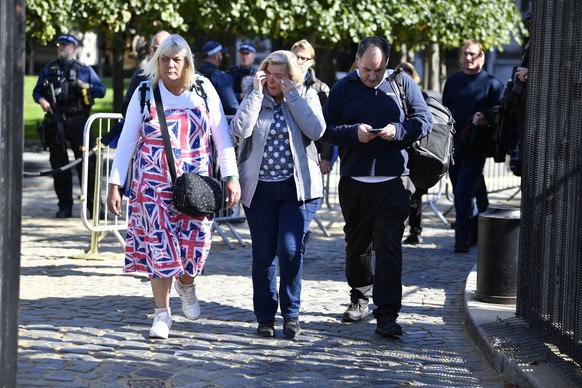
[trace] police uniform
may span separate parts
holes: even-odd
[[[231,67],[227,70],[227,74],[230,74],[232,77],[234,82],[233,86],[234,92],[238,101],[241,102],[242,100],[242,79],[246,76],[254,76],[259,67],[253,64],[249,67],[245,68],[240,65],[238,65]],[[255,53],[256,49],[253,44],[249,43],[242,43],[239,47],[239,52],[251,52]]]
[[[231,75],[234,81],[233,88],[236,96],[239,101],[242,101],[242,85],[241,87],[242,79],[246,76],[254,76],[258,68],[256,65],[252,65],[252,66],[248,68],[244,68],[239,65],[232,67],[228,69],[227,73]]]
[[[69,143],[76,158],[82,158],[83,131],[95,98],[100,98],[104,97],[106,89],[93,69],[77,60],[68,61],[56,60],[46,65],[41,72],[33,92],[33,98],[38,103],[43,96],[51,105],[52,114],[46,113],[44,122],[45,134],[45,144],[50,153],[50,162],[53,169],[61,168],[69,163],[66,144]],[[59,210],[56,215],[59,218],[67,218],[72,216],[73,199],[72,194],[72,174],[69,168],[60,173],[53,175],[55,191],[57,195]],[[95,155],[89,158],[87,206],[90,216],[93,208],[95,173]],[[72,35],[61,35],[56,42],[71,43],[77,47],[78,43]],[[80,183],[82,175],[82,164],[77,164],[76,168]],[[77,82],[79,80],[90,85],[88,89],[80,87]],[[95,138],[91,135],[90,144],[91,149],[95,144]]]

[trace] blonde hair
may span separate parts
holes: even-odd
[[[304,79],[303,72],[299,66],[296,56],[291,51],[283,50],[278,50],[273,52],[266,57],[261,64],[259,68],[260,71],[265,71],[265,70],[269,64],[274,65],[284,65],[289,75],[290,79],[296,83],[302,83]]]
[[[408,62],[403,62],[397,66],[397,69],[401,68],[404,72],[405,72],[418,84],[420,84],[420,77],[419,75],[412,64]]]
[[[294,52],[297,48],[304,50],[308,52],[312,60],[316,59],[315,58],[315,51],[313,47],[307,40],[303,39],[302,40],[295,42],[292,46],[290,51]]]
[[[162,41],[152,57],[147,63],[143,71],[144,75],[150,79],[154,88],[161,78],[161,73],[159,65],[160,56],[168,56],[169,54],[177,49],[184,55],[185,66],[184,71],[186,72],[185,83],[185,88],[190,88],[195,82],[196,77],[193,56],[189,45],[184,38],[177,34],[170,35]]]
[[[480,56],[483,52],[483,46],[481,42],[479,40],[475,39],[467,39],[462,43],[461,48],[465,47],[466,46],[474,45],[478,46],[479,50],[479,54]]]

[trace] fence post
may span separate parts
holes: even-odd
[[[18,319],[21,225],[22,158],[23,148],[23,88],[25,55],[24,48],[25,36],[24,32],[25,8],[23,0],[6,0],[0,8],[0,24],[3,28],[0,37],[0,204],[1,231],[0,236],[0,387],[16,387],[17,375]]]

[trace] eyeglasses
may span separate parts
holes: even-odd
[[[265,75],[267,79],[272,79],[276,80],[280,82],[286,76],[279,74],[272,74],[267,71],[266,70]]]
[[[308,58],[303,56],[297,55],[297,57],[298,61],[303,62],[305,62],[310,60],[313,58]]]
[[[155,52],[159,46],[157,45],[153,46],[151,46],[152,51]]]

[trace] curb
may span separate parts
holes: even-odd
[[[516,304],[504,304],[486,303],[475,300],[474,296],[477,282],[477,266],[475,265],[467,277],[464,296],[465,317],[467,328],[476,345],[481,351],[483,355],[495,371],[506,376],[507,380],[518,387],[537,387],[541,388],[552,387],[577,387],[576,383],[570,381],[554,367],[544,354],[538,354],[533,362],[527,363],[521,363],[501,350],[500,339],[485,330],[482,325],[494,323],[516,317]],[[519,330],[512,330],[516,337],[503,339],[505,343],[525,344],[525,347],[535,341],[540,348],[545,347],[541,340],[533,335],[524,342],[523,332],[519,333]],[[507,323],[508,328],[512,323]]]

